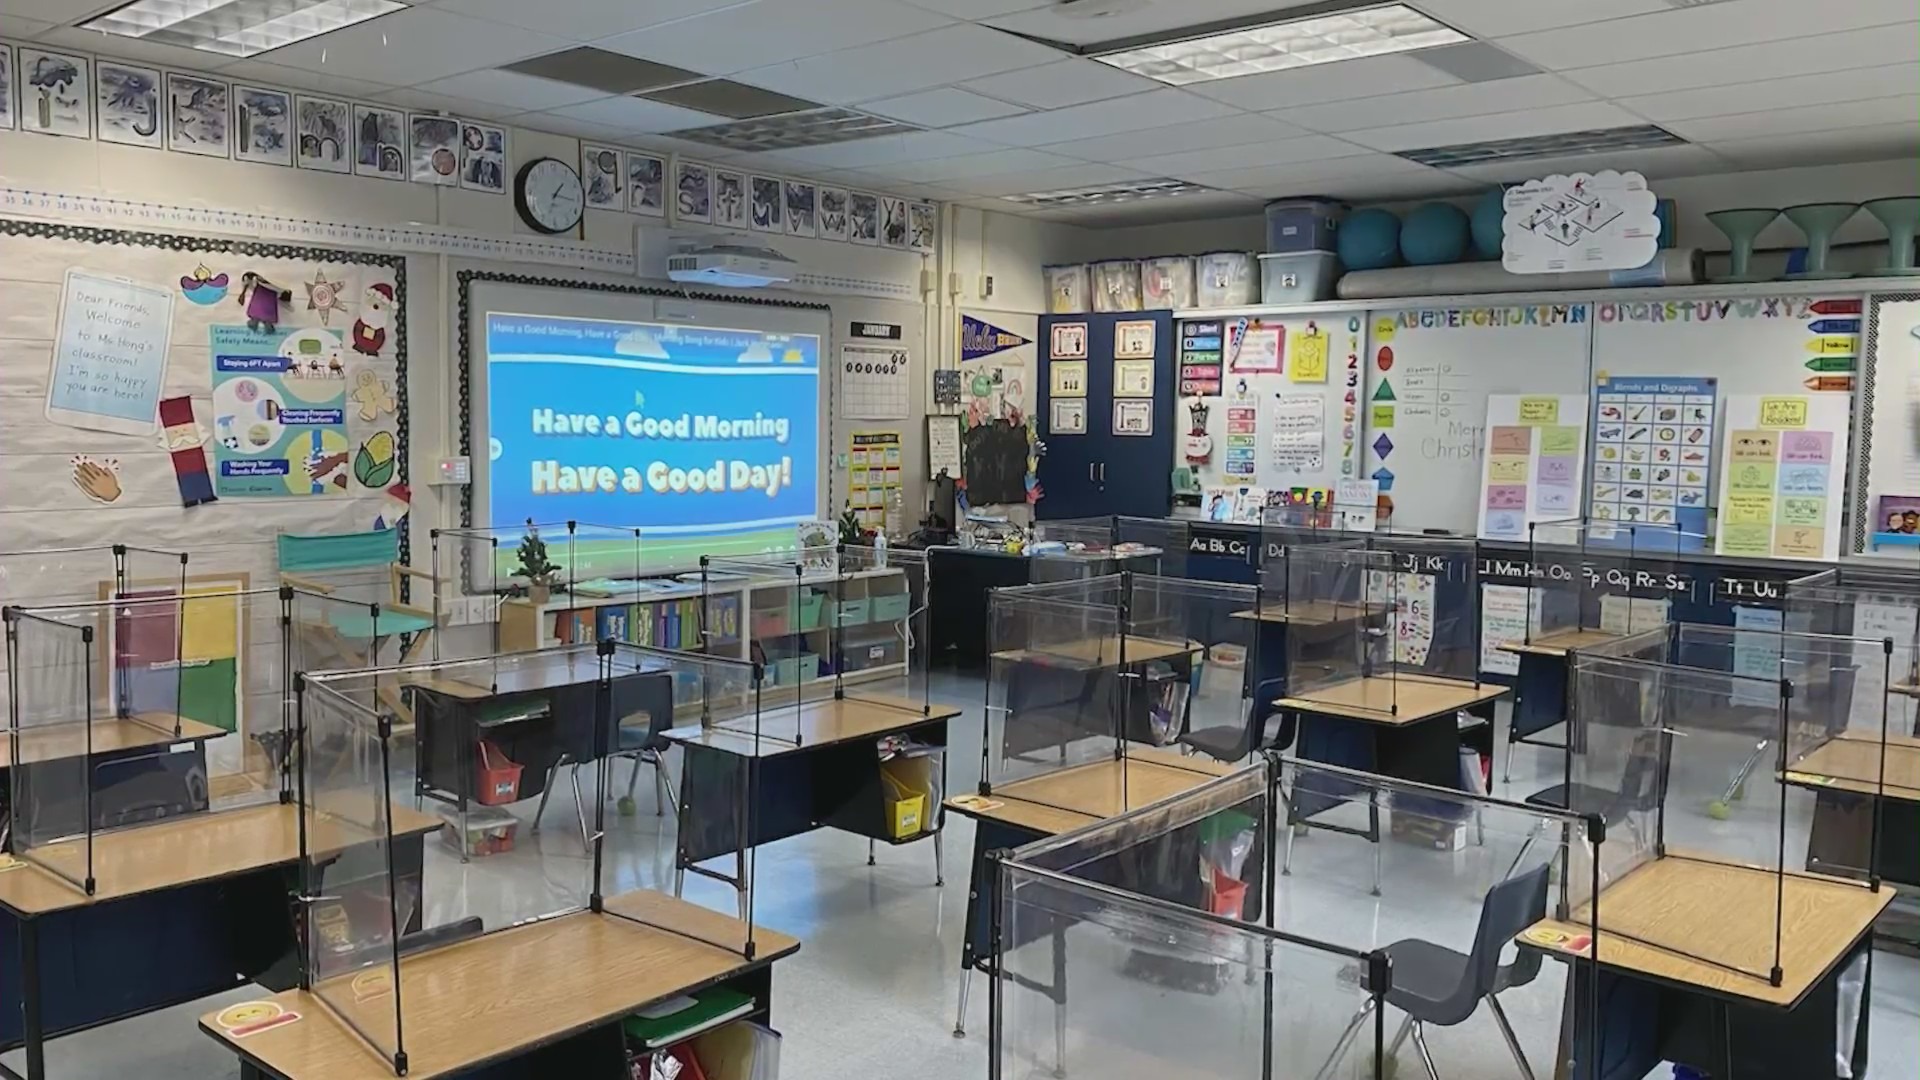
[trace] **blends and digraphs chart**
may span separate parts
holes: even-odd
[[[849,419],[903,419],[909,416],[910,363],[908,351],[899,344],[871,344],[852,343],[842,345],[840,380],[843,415]]]
[[[1595,455],[1588,513],[1595,522],[1641,523],[1676,528],[1680,534],[1679,551],[1704,548],[1714,462],[1717,379],[1709,378],[1630,376],[1603,378],[1597,381],[1594,420]]]

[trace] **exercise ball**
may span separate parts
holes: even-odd
[[[1472,211],[1470,224],[1473,255],[1482,260],[1501,259],[1503,252],[1504,212],[1504,189],[1500,187],[1491,188],[1476,202]]]
[[[1409,265],[1433,265],[1459,262],[1466,253],[1470,228],[1467,215],[1457,207],[1447,203],[1434,202],[1422,205],[1410,213],[1403,223],[1400,235],[1401,254]]]
[[[1401,223],[1392,212],[1377,208],[1364,208],[1351,213],[1337,230],[1337,248],[1340,260],[1346,270],[1369,270],[1390,268],[1399,264]]]

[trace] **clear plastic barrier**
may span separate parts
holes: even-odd
[[[836,582],[838,618],[834,620],[831,652],[826,665],[847,700],[864,702],[895,710],[925,714],[931,705],[928,677],[928,601],[929,565],[925,552],[847,545],[838,554],[840,573]]]
[[[1252,610],[1259,601],[1253,586],[1138,574],[1130,576],[1131,590],[1127,608],[1128,656],[1151,657],[1140,669],[1132,692],[1144,696],[1150,719],[1149,740],[1162,746],[1170,740],[1225,760],[1237,760],[1257,748],[1248,736],[1252,674],[1259,672],[1257,622],[1234,615]]]
[[[1371,549],[1391,555],[1395,563],[1390,572],[1370,575],[1372,593],[1390,604],[1386,636],[1391,640],[1390,662],[1397,675],[1417,674],[1476,684],[1479,678],[1481,618],[1477,544],[1474,540],[1378,531],[1367,539]]]
[[[0,606],[48,606],[104,600],[123,595],[158,593],[178,594],[185,591],[188,561],[187,554],[119,545],[97,545],[0,552]],[[0,717],[5,715],[9,701],[4,669],[0,667]]]
[[[1627,636],[1663,626],[1669,619],[1671,585],[1686,536],[1676,526],[1573,519],[1533,522],[1529,527],[1529,609],[1526,638],[1528,644],[1585,648],[1612,637]]]
[[[1391,715],[1396,703],[1392,642],[1388,636],[1388,619],[1397,608],[1402,577],[1391,554],[1347,545],[1327,544],[1292,548],[1287,557],[1287,649],[1288,697],[1301,700],[1339,702],[1368,714]]]
[[[1119,679],[1121,614],[1118,578],[1074,582],[1077,598],[1051,595],[1065,590],[1047,586],[1048,594],[1032,595],[1029,588],[997,589],[990,595],[988,663],[983,781],[996,789],[1086,765],[1113,761],[1120,752],[1119,717],[1125,707],[1127,680]],[[1121,805],[1121,772],[1109,769],[1086,769],[1068,789],[1050,793],[1046,801],[1066,809]]]
[[[540,628],[539,640],[553,639],[565,644],[587,644],[624,627],[634,604],[657,600],[673,582],[644,576],[655,570],[644,563],[639,528],[576,522],[527,522],[514,526],[436,530],[432,535],[432,573],[447,594],[488,598],[497,606],[511,599],[514,608],[495,607],[493,616],[484,620],[492,629],[486,653],[503,652],[504,622],[529,619]],[[457,659],[451,643],[435,641],[434,659]],[[534,640],[521,631],[512,640]],[[688,586],[680,590],[691,596],[696,591]]]
[[[95,685],[106,673],[96,670],[92,627],[39,616],[19,608],[7,608],[6,621],[10,707],[8,741],[11,850],[18,857],[48,869],[78,889],[87,890],[93,878],[92,830],[87,827],[93,701],[105,691]]]

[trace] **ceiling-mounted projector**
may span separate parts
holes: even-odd
[[[778,251],[733,238],[716,238],[711,240],[691,240],[676,243],[666,260],[667,277],[673,281],[739,288],[758,288],[790,281],[797,269],[796,263]]]

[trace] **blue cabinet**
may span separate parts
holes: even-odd
[[[1048,520],[1115,514],[1159,518],[1170,512],[1171,474],[1176,436],[1174,425],[1177,384],[1174,357],[1177,351],[1170,312],[1044,316],[1040,324],[1037,425],[1046,450],[1039,460],[1038,471],[1043,497],[1035,507],[1038,518]],[[1053,396],[1053,364],[1077,362],[1078,357],[1056,357],[1054,346],[1077,337],[1084,341],[1084,433],[1056,432]],[[1119,362],[1152,364],[1154,393],[1151,398],[1126,396],[1116,382],[1117,335],[1139,336],[1144,325],[1152,326],[1152,356]],[[1127,410],[1126,419],[1136,425],[1145,413],[1146,433],[1117,433],[1123,418],[1116,413],[1116,401]]]

